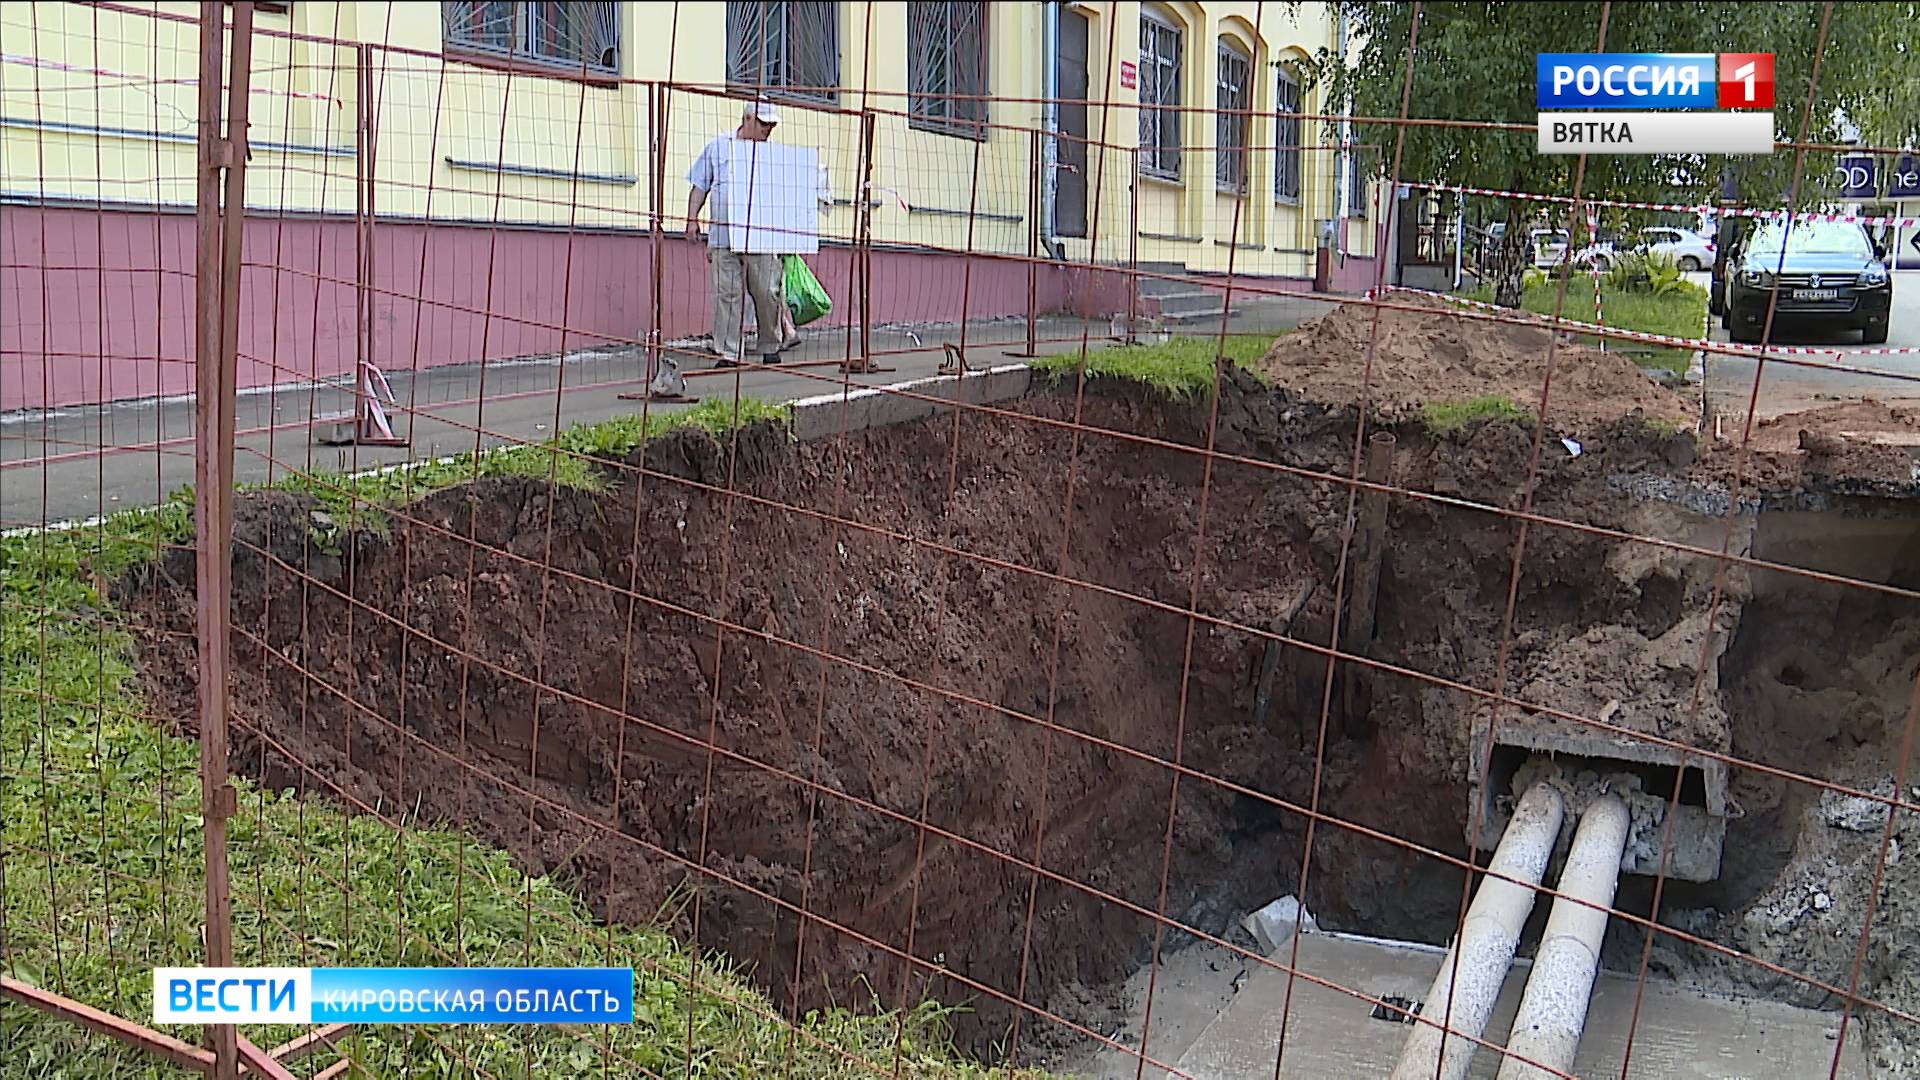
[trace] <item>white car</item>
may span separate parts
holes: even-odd
[[[1650,253],[1663,255],[1673,259],[1681,270],[1689,272],[1698,271],[1712,265],[1715,257],[1714,243],[1681,227],[1645,227],[1641,231],[1641,249]]]
[[[1529,232],[1529,254],[1531,265],[1543,269],[1551,269],[1559,265],[1566,257],[1569,240],[1567,231],[1560,229],[1535,228]]]

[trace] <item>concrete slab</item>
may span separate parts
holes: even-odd
[[[1711,997],[1667,983],[1649,981],[1640,1007],[1629,1076],[1763,1080],[1827,1075],[1833,1065],[1839,1016],[1768,1002]],[[1306,1078],[1384,1076],[1391,1070],[1409,1030],[1404,1024],[1372,1019],[1367,1001],[1302,979],[1295,979],[1280,1076]],[[1203,1080],[1273,1078],[1289,979],[1285,973],[1258,965],[1241,983],[1231,1002],[1190,1046],[1178,1047],[1177,1073]],[[1301,937],[1300,971],[1372,995],[1423,999],[1445,955],[1432,948],[1312,934]],[[1602,973],[1596,989],[1574,1071],[1583,1078],[1621,1077],[1635,995],[1633,978]],[[1502,1044],[1513,1020],[1528,968],[1517,964],[1506,982],[1485,1037]],[[1850,1037],[1840,1064],[1840,1077],[1868,1076],[1859,1039]],[[1474,1055],[1471,1077],[1492,1078],[1499,1067],[1498,1055],[1484,1049]],[[1163,1062],[1168,1058],[1150,1044],[1148,1053]],[[1169,1074],[1148,1068],[1148,1077]]]
[[[1634,765],[1665,771],[1669,785],[1674,774],[1686,777],[1670,838],[1663,827],[1667,792],[1653,786],[1655,812],[1652,820],[1636,820],[1636,827],[1659,839],[1630,843],[1621,863],[1623,873],[1652,876],[1664,870],[1668,877],[1691,881],[1712,881],[1719,877],[1726,826],[1727,765],[1724,761],[1692,755],[1656,743],[1583,726],[1552,717],[1524,715],[1506,718],[1495,733],[1491,778],[1482,774],[1477,753],[1469,763],[1470,803],[1480,803],[1480,836],[1470,838],[1481,851],[1493,851],[1507,827],[1510,815],[1500,796],[1507,795],[1516,769],[1532,755],[1544,755],[1572,774],[1588,767],[1600,775],[1636,771]],[[1474,721],[1471,746],[1483,746],[1489,720],[1484,716]],[[1557,854],[1564,855],[1576,815],[1569,814]],[[1662,861],[1661,845],[1669,839],[1671,849]],[[1642,778],[1652,780],[1659,772],[1647,771]]]
[[[990,404],[1018,398],[1028,393],[1032,370],[1024,364],[1008,364],[957,376],[943,375],[900,381],[881,388],[847,388],[839,392],[798,399],[792,402],[794,436],[800,440],[828,439],[840,434],[922,419],[949,408],[939,402],[958,400],[973,404]]]

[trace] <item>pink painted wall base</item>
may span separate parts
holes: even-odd
[[[0,411],[69,406],[188,393],[193,387],[193,217],[187,213],[15,206],[0,220]],[[564,351],[612,343],[643,343],[652,327],[652,239],[644,234],[381,220],[374,229],[373,361],[388,372]],[[355,234],[352,220],[255,216],[244,235],[239,384],[247,388],[345,376],[355,366]],[[1021,316],[1028,312],[1029,267],[1021,259],[878,249],[873,253],[871,318],[880,323],[940,323]],[[1043,265],[1032,272],[1035,312],[1102,316],[1127,310],[1130,281],[1123,270]],[[661,328],[667,340],[705,334],[710,313],[705,250],[672,236],[662,241]],[[821,325],[844,325],[857,314],[850,249],[833,247],[807,259],[837,306]],[[1337,277],[1371,286],[1371,260],[1347,260],[1368,270]]]

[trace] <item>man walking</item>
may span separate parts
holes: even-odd
[[[711,265],[712,317],[711,347],[721,366],[733,366],[747,359],[742,340],[743,290],[752,297],[756,313],[758,340],[755,353],[770,363],[777,361],[784,307],[782,259],[778,254],[751,254],[736,250],[736,238],[729,234],[729,190],[745,190],[744,178],[735,186],[728,176],[733,144],[737,141],[766,142],[780,119],[772,102],[760,100],[747,103],[738,129],[715,138],[704,148],[687,175],[691,186],[688,201],[686,235],[689,241],[699,241],[699,215],[711,196],[714,217],[708,240],[708,257]]]

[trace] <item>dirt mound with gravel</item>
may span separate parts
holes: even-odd
[[[1552,334],[1542,319],[1539,326],[1492,322],[1462,317],[1458,309],[1429,298],[1396,296],[1394,301],[1426,309],[1409,311],[1350,303],[1301,324],[1297,332],[1280,337],[1256,367],[1276,384],[1313,400],[1335,404],[1355,404],[1368,384],[1375,409],[1387,416],[1407,415],[1423,405],[1458,403],[1491,396],[1506,399],[1538,414]],[[1696,401],[1656,383],[1628,358],[1562,340],[1554,349],[1548,422],[1551,429],[1573,436],[1636,413],[1667,425],[1695,426],[1699,417]],[[1379,327],[1370,380],[1366,372],[1377,312]]]
[[[1785,491],[1817,487],[1866,488],[1896,491],[1916,487],[1915,451],[1920,449],[1920,410],[1890,406],[1870,399],[1781,415],[1761,421],[1748,433],[1722,425],[1718,437],[1701,457],[1702,472],[1730,481],[1741,458],[1740,447],[1744,437],[1751,452],[1741,473],[1743,485],[1752,490]]]

